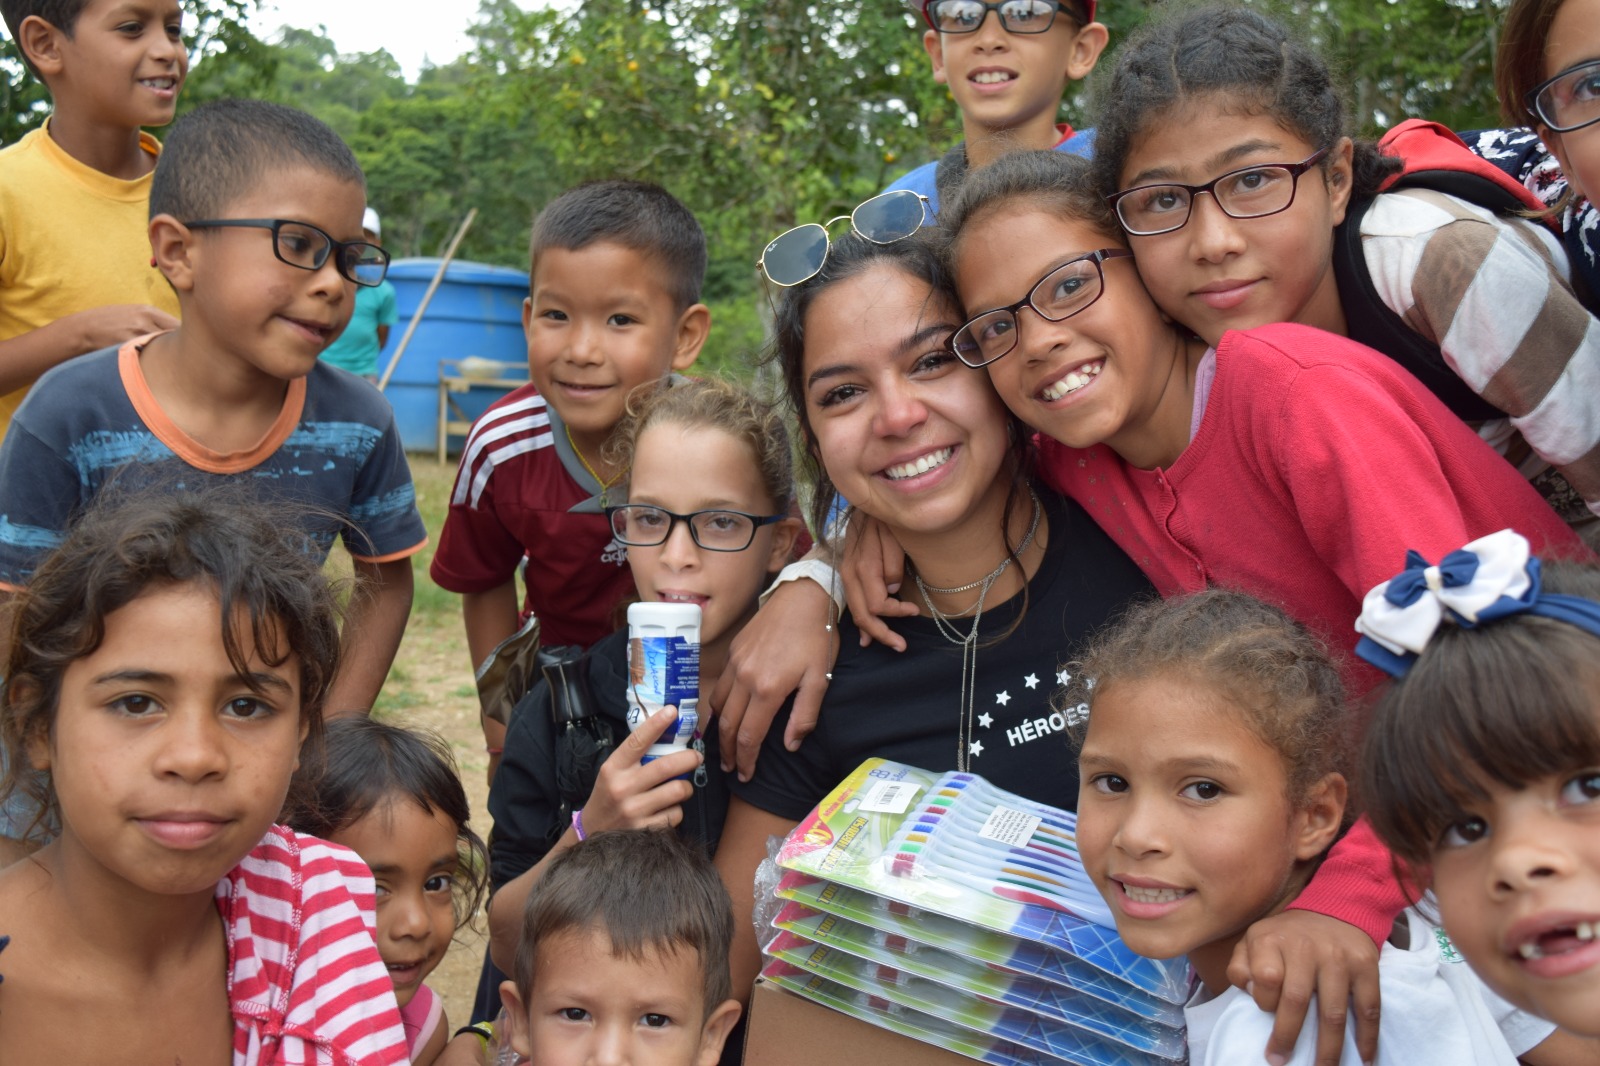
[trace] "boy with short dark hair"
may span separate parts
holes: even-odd
[[[19,410],[0,450],[0,588],[21,586],[80,511],[103,490],[244,480],[266,496],[305,511],[308,548],[323,555],[342,534],[360,579],[345,618],[342,663],[325,702],[330,713],[366,713],[378,693],[402,636],[413,596],[409,557],[427,543],[410,476],[388,403],[364,381],[318,362],[318,356],[350,319],[354,288],[386,268],[387,254],[361,240],[366,184],[352,152],[331,129],[302,111],[257,101],[220,101],[193,111],[172,129],[150,192],[150,244],[162,273],[178,294],[184,317],[179,328],[79,357],[45,374]]]
[[[589,1062],[602,1046],[634,1066],[713,1066],[741,1012],[731,995],[728,953],[734,927],[730,898],[710,860],[668,830],[623,830],[596,834],[557,857],[530,894],[512,979],[500,986],[514,1051],[544,1066]]]
[[[30,385],[45,371],[76,356],[177,325],[178,300],[149,257],[147,201],[160,144],[140,127],[169,124],[189,65],[181,36],[182,12],[178,0],[0,0],[0,12],[27,66],[47,86],[55,106],[45,124],[0,152],[0,438]]]
[[[1005,152],[1020,149],[1056,149],[1088,157],[1093,151],[1093,130],[1075,131],[1070,124],[1057,122],[1062,96],[1068,83],[1087,78],[1109,40],[1106,26],[1095,21],[1095,0],[907,0],[929,25],[922,37],[935,81],[947,85],[962,114],[964,139],[939,160],[914,169],[890,185],[888,189],[910,189],[927,197],[935,214],[942,194],[957,188],[968,169],[984,166]]]
[[[706,266],[705,234],[691,212],[667,191],[651,183],[612,180],[583,184],[554,199],[535,219],[530,244],[530,292],[523,309],[531,381],[493,404],[475,423],[463,450],[447,518],[430,569],[437,585],[462,594],[467,643],[475,667],[518,630],[521,618],[537,616],[543,644],[589,646],[616,629],[613,611],[634,589],[623,546],[614,541],[604,507],[626,501],[625,473],[603,449],[624,414],[628,397],[636,388],[657,386],[696,360],[710,327],[710,311],[698,300]],[[484,718],[492,776],[506,727]],[[514,578],[525,556],[526,601],[519,603]]]

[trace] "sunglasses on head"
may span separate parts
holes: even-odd
[[[786,288],[800,284],[821,273],[831,244],[827,228],[848,218],[855,233],[874,243],[886,244],[909,237],[920,229],[929,218],[929,199],[911,190],[893,190],[865,200],[848,215],[834,217],[824,223],[811,223],[791,228],[769,242],[758,259],[758,266],[771,284]]]

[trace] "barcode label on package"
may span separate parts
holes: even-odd
[[[859,810],[871,813],[904,814],[921,788],[912,782],[877,781],[868,791],[860,802]]]

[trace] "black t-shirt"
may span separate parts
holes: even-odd
[[[570,808],[563,807],[557,781],[556,728],[552,718],[550,688],[542,679],[518,705],[507,732],[502,760],[491,787],[488,807],[494,823],[490,841],[490,883],[496,888],[527,871],[545,856],[570,823]],[[629,733],[626,720],[627,632],[623,629],[597,642],[580,661],[599,716],[608,725],[617,744]],[[716,729],[707,728],[704,738],[705,752],[704,774],[695,776],[695,795],[684,805],[684,818],[677,831],[684,839],[704,842],[709,852],[714,852],[725,818],[729,795],[726,780],[720,769]]]
[[[1049,535],[1043,561],[1029,585],[1025,614],[1018,628],[998,644],[983,644],[977,651],[973,713],[967,768],[1002,788],[1063,809],[1076,809],[1078,786],[1075,756],[1064,734],[1066,717],[1052,706],[1053,696],[1066,680],[1066,664],[1078,656],[1087,638],[1131,601],[1153,596],[1153,587],[1134,563],[1075,503],[1046,494]],[[791,754],[781,744],[790,709],[786,708],[768,731],[752,781],[730,783],[735,794],[757,808],[793,821],[802,818],[841,780],[867,758],[877,756],[934,771],[956,770],[960,712],[962,650],[941,634],[932,618],[919,617],[892,622],[909,647],[901,654],[876,644],[860,649],[857,630],[846,618],[840,622],[841,647],[816,730]],[[1020,595],[983,613],[979,642],[992,640],[1012,624],[1025,599]],[[970,619],[955,619],[956,629],[967,632]]]

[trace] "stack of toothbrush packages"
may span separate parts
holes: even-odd
[[[937,774],[881,759],[869,759],[836,788],[788,837],[779,852],[775,933],[766,945],[765,980],[868,1022],[976,1059],[1006,1066],[1163,1066],[1186,1059],[1182,1006],[1192,987],[1187,963],[1139,958],[1118,939],[1111,916],[1076,856],[1075,815],[1029,801],[965,772]]]

